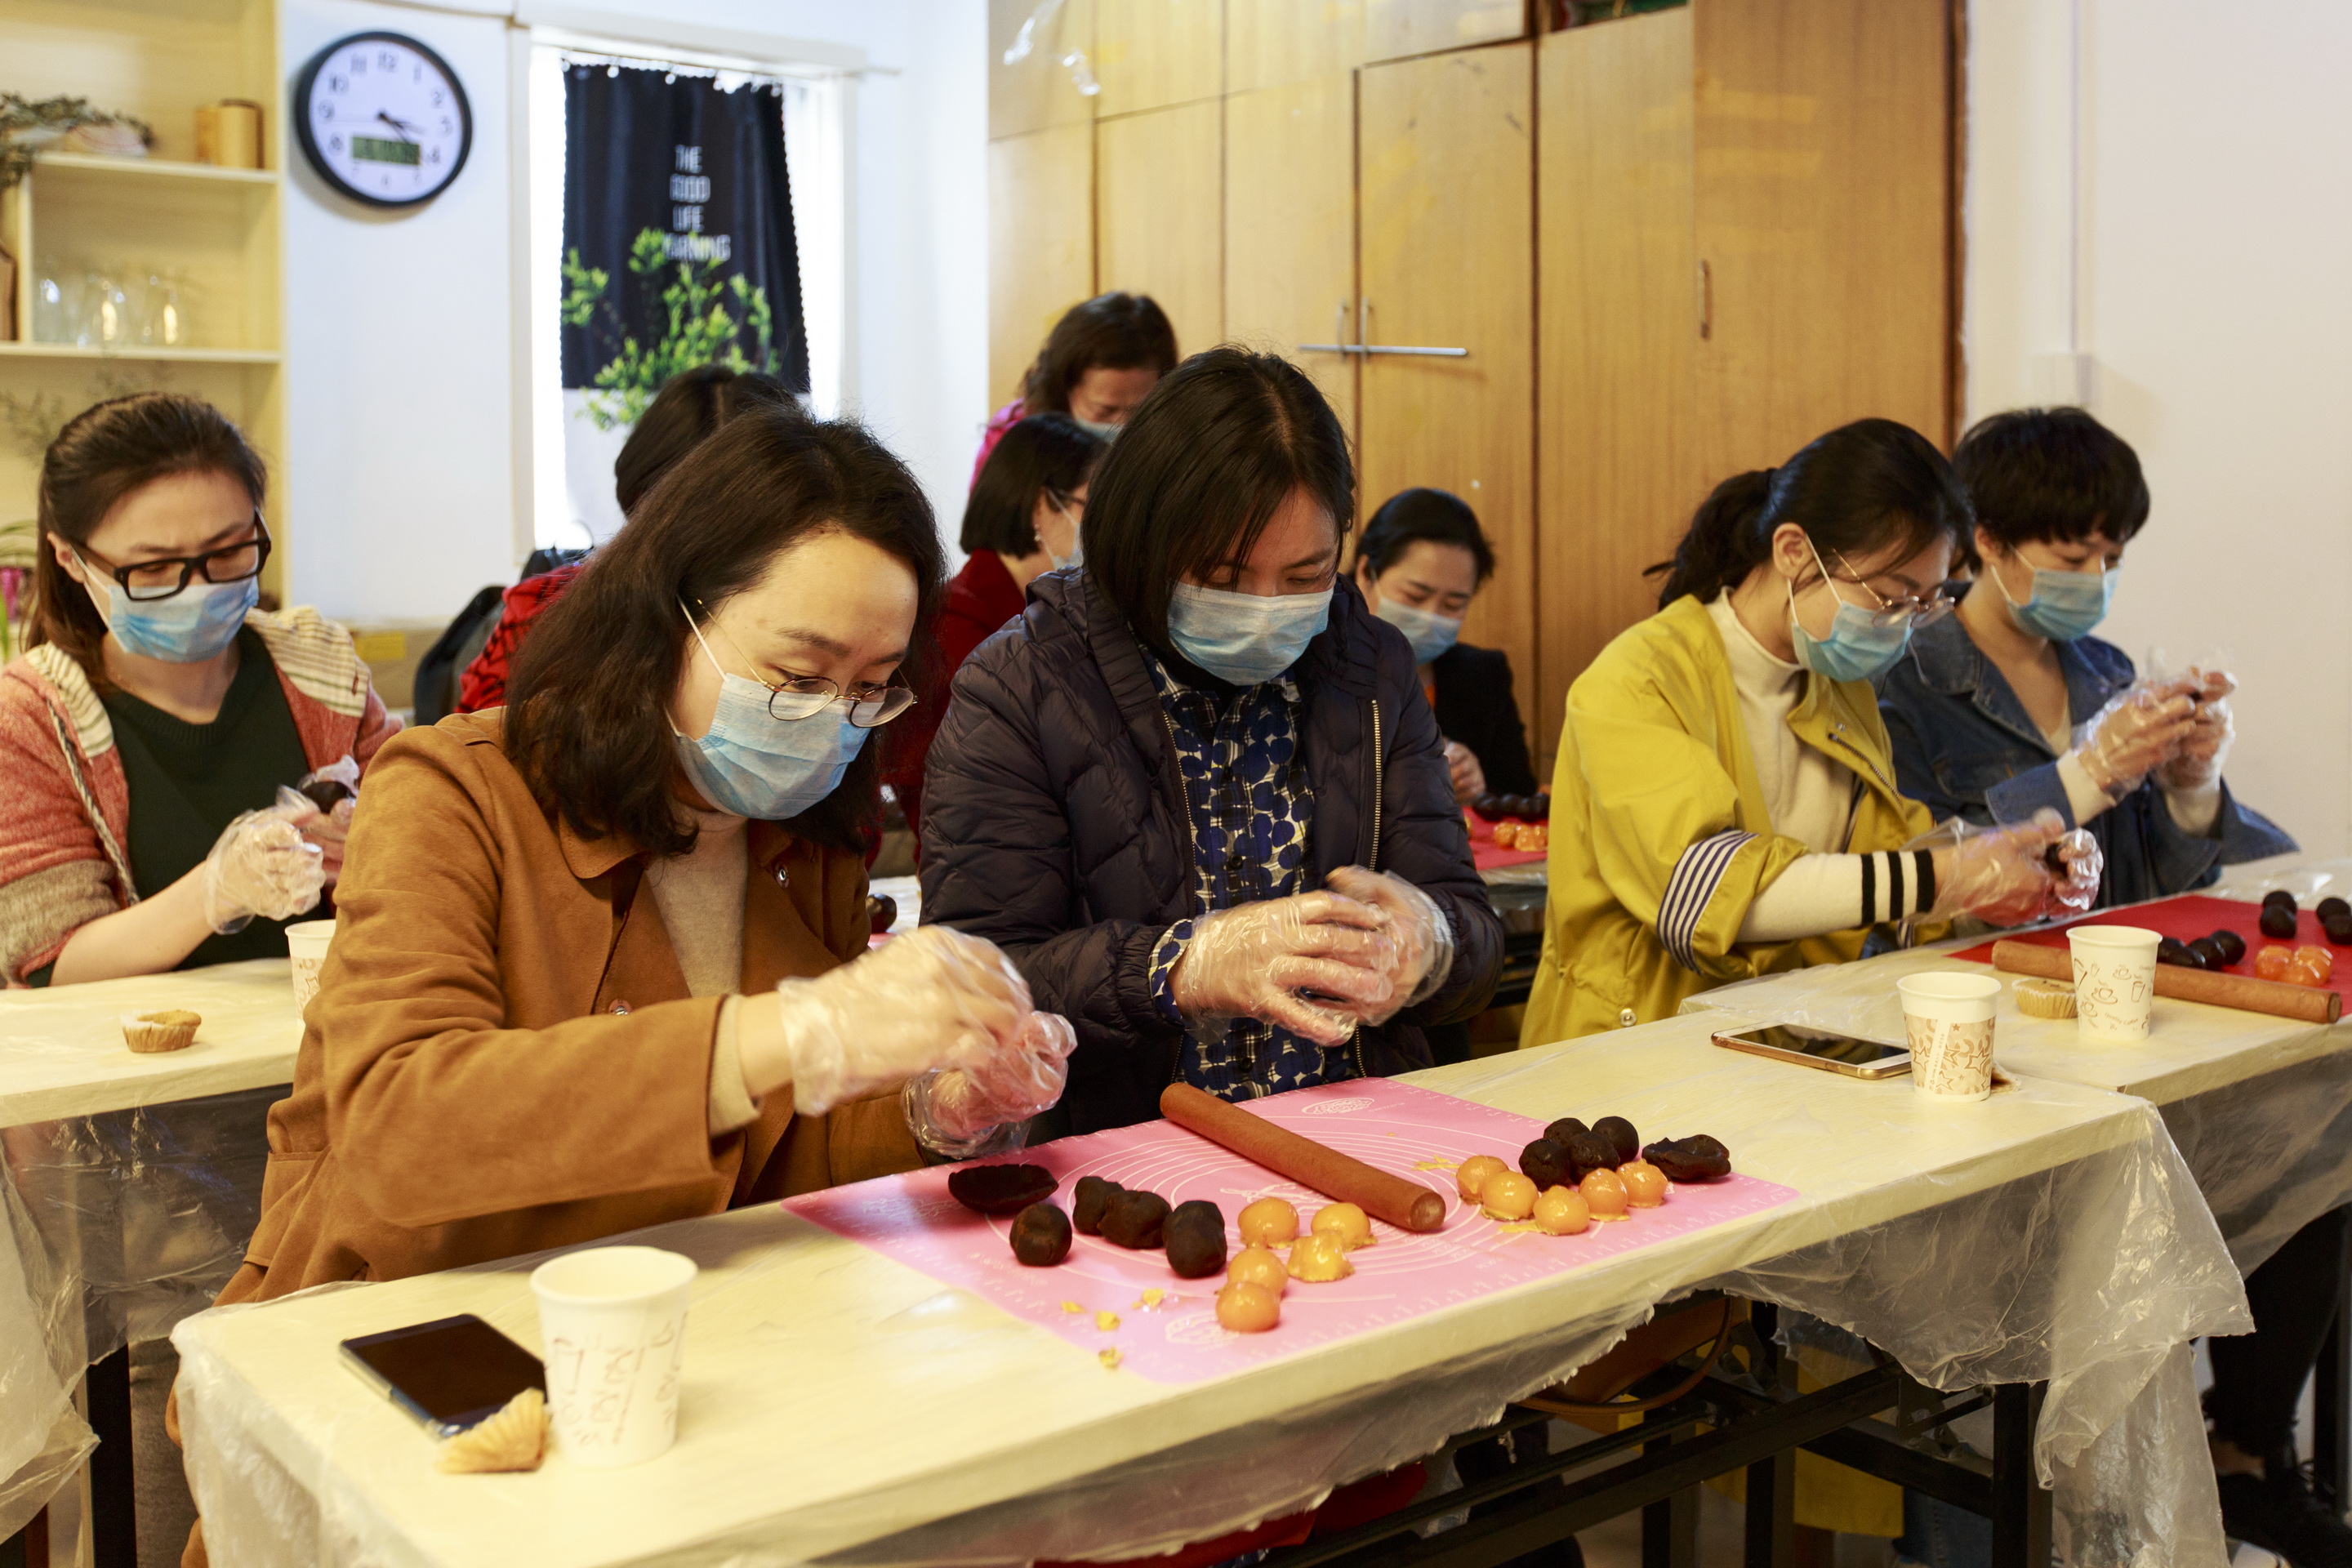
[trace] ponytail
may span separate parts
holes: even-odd
[[[1741,473],[1719,483],[1702,504],[1671,560],[1648,567],[1643,575],[1664,575],[1658,608],[1690,595],[1707,602],[1744,580],[1755,566],[1769,557],[1771,528],[1763,525],[1777,468]]]
[[[1841,426],[1814,440],[1776,468],[1742,473],[1719,483],[1701,505],[1672,560],[1651,567],[1644,575],[1664,575],[1660,609],[1688,595],[1708,601],[1740,584],[1771,555],[1771,537],[1782,522],[1797,522],[1822,553],[1858,561],[1899,546],[1907,558],[1942,538],[1964,546],[1974,520],[1968,499],[1945,458],[1920,434],[1894,421],[1872,417]]]

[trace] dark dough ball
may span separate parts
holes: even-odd
[[[350,786],[337,779],[320,779],[301,786],[299,792],[310,801],[322,814],[331,813],[341,801],[354,796],[356,792]]]
[[[2215,969],[2226,967],[2230,961],[2225,955],[2225,950],[2210,936],[2193,941],[2188,944],[2188,951],[2200,960],[2201,967]]]
[[[1118,1184],[1105,1178],[1090,1175],[1079,1178],[1075,1189],[1072,1217],[1078,1233],[1098,1235],[1107,1206],[1111,1198],[1125,1190]]]
[[[1503,797],[1491,792],[1475,796],[1471,804],[1472,811],[1482,819],[1491,823],[1501,819],[1505,815]]]
[[[1617,1155],[1616,1164],[1621,1164],[1637,1158],[1641,1146],[1641,1140],[1633,1125],[1623,1117],[1612,1116],[1600,1119],[1592,1126],[1593,1134],[1607,1140],[1615,1149]]]
[[[2352,904],[2340,897],[2331,896],[2321,900],[2315,905],[2315,912],[2324,922],[2332,917],[2340,918],[2352,918]]]
[[[1111,1199],[1101,1220],[1100,1235],[1115,1244],[1133,1251],[1162,1246],[1163,1226],[1171,1209],[1164,1199],[1151,1193],[1121,1191]]]
[[[1572,1117],[1555,1120],[1544,1131],[1543,1137],[1565,1149],[1576,1136],[1591,1131],[1582,1120]]]
[[[1171,1268],[1181,1279],[1202,1279],[1223,1270],[1228,1257],[1226,1230],[1223,1214],[1214,1203],[1198,1199],[1182,1204],[1167,1215],[1163,1226],[1164,1244]]]
[[[1526,1145],[1519,1157],[1519,1169],[1536,1186],[1538,1192],[1555,1186],[1573,1185],[1579,1178],[1573,1173],[1571,1158],[1564,1147],[1546,1137],[1532,1142]]]
[[[2187,952],[2187,944],[2179,939],[2169,936],[2160,937],[2158,951],[2158,963],[2174,963],[2179,961],[2180,955]]]
[[[2263,908],[2282,907],[2293,911],[2297,909],[2297,903],[2293,894],[2284,889],[2274,889],[2265,894],[2262,901]]]
[[[964,1167],[950,1173],[948,1184],[950,1195],[966,1207],[983,1214],[1014,1213],[1051,1195],[1057,1184],[1056,1179],[1043,1167],[1028,1164],[992,1164]]]
[[[1018,1262],[1030,1267],[1052,1267],[1064,1261],[1072,1247],[1072,1230],[1069,1219],[1059,1208],[1048,1203],[1037,1203],[1022,1209],[1010,1230],[1012,1249]]]
[[[2323,929],[2330,944],[2341,946],[2352,945],[2352,915],[2342,915],[2326,920]]]
[[[1614,1143],[1597,1131],[1590,1131],[1572,1138],[1567,1149],[1576,1182],[1581,1183],[1583,1176],[1597,1169],[1613,1169],[1621,1163]]]
[[[2259,930],[2267,937],[2283,940],[2292,940],[2297,935],[2298,921],[2295,911],[2291,906],[2271,903],[2264,906],[2259,918]]]
[[[1685,1138],[1652,1143],[1641,1152],[1647,1161],[1660,1169],[1670,1180],[1679,1183],[1712,1181],[1729,1174],[1731,1170],[1727,1149],[1718,1141],[1706,1134],[1695,1134]]]
[[[2243,938],[2233,931],[2224,929],[2214,931],[2210,938],[2223,953],[2223,964],[2233,965],[2242,961],[2246,952],[2246,944]]]
[[[1551,797],[1547,791],[1529,797],[1530,803],[1533,809],[1532,814],[1536,818],[1548,820],[1551,811]]]

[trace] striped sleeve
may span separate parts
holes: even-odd
[[[1758,835],[1735,828],[1696,842],[1684,851],[1678,859],[1661,900],[1657,927],[1659,940],[1674,961],[1696,973],[1697,965],[1692,946],[1701,918],[1738,851]]]

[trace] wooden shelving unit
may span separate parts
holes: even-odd
[[[276,0],[0,0],[0,51],[7,60],[5,86],[33,98],[68,93],[148,121],[157,137],[146,159],[44,153],[20,184],[0,195],[0,240],[16,258],[14,341],[0,340],[0,522],[34,514],[41,427],[102,398],[151,388],[204,396],[236,420],[279,479],[285,454],[283,228],[284,101]],[[40,341],[53,318],[38,305],[43,279],[71,289],[91,272],[142,286],[150,275],[170,278],[177,290],[182,325],[178,342],[135,342],[135,328],[105,343]],[[195,107],[230,98],[263,104],[263,169],[228,169],[193,161]],[[281,592],[288,550],[299,548],[282,489],[275,481],[268,510],[278,543],[265,586]]]

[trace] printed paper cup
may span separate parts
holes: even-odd
[[[698,1266],[678,1254],[643,1246],[589,1248],[551,1260],[533,1271],[530,1281],[539,1304],[547,1389],[558,1446],[571,1463],[593,1467],[621,1467],[643,1462],[666,1451],[675,1439],[688,1294]]]
[[[1898,984],[1913,1060],[1912,1076],[1914,1090],[1937,1099],[1973,1101],[1990,1095],[1993,1055],[1994,1004],[2002,984],[1993,976],[1957,972],[1936,972],[1903,977]]]
[[[337,921],[331,920],[296,923],[286,928],[297,1014],[302,1016],[317,993],[322,966],[336,931]]]
[[[2106,1043],[2131,1044],[2146,1039],[2149,1027],[2160,934],[2151,930],[2123,925],[2092,925],[2074,927],[2068,933],[2077,1003],[2080,1037]]]

